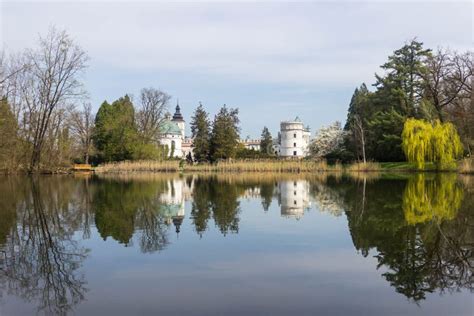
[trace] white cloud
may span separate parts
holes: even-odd
[[[203,101],[213,114],[222,103],[231,104],[241,109],[243,135],[259,135],[263,124],[278,128],[278,119],[301,115],[313,130],[334,120],[343,121],[353,88],[363,82],[374,83],[374,74],[386,60],[387,56],[409,39],[417,36],[427,47],[448,46],[453,49],[466,50],[472,48],[472,4],[468,2],[446,1],[374,1],[362,2],[347,0],[334,2],[316,1],[230,1],[225,0],[184,2],[148,1],[135,2],[102,0],[95,2],[74,0],[48,2],[0,1],[0,44],[12,51],[35,45],[38,34],[45,34],[51,25],[66,29],[91,56],[91,64],[86,77],[86,85],[90,91],[92,102],[97,105],[105,99],[110,100],[128,92],[137,93],[141,87],[153,85],[164,89],[181,100],[184,106],[183,111],[189,115],[198,101]],[[272,113],[273,120],[263,123],[261,117]]]
[[[417,36],[431,45],[442,45],[464,49],[471,44],[467,34],[459,31],[470,22],[470,12],[464,9],[467,4],[408,4],[352,3],[348,1],[335,4],[321,3],[220,3],[124,3],[120,2],[84,3],[76,1],[68,4],[60,3],[5,3],[2,10],[3,42],[8,48],[16,49],[31,46],[37,32],[45,33],[50,24],[66,28],[90,54],[94,65],[139,71],[187,71],[227,77],[238,80],[272,83],[287,83],[304,85],[325,84],[351,84],[369,80],[388,54],[408,39]],[[17,23],[21,20],[30,23]]]

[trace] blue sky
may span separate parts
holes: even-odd
[[[348,104],[354,88],[363,82],[374,83],[374,74],[392,51],[402,46],[405,41],[416,37],[432,49],[441,46],[464,51],[472,48],[473,27],[472,23],[473,9],[471,2],[445,1],[381,1],[357,2],[348,0],[331,2],[313,1],[294,2],[250,1],[171,2],[157,1],[101,1],[95,2],[77,1],[16,1],[1,2],[1,45],[10,52],[33,46],[39,34],[44,34],[51,25],[66,29],[89,54],[90,60],[84,81],[95,109],[105,99],[111,101],[126,93],[137,95],[142,87],[152,86],[164,90],[173,96],[172,105],[179,99],[187,122],[200,100],[213,116],[222,104],[240,108],[242,136],[258,137],[264,124],[276,135],[280,121],[299,115],[313,131],[336,120],[344,122]]]

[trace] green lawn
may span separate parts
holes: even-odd
[[[383,170],[392,171],[419,171],[414,163],[404,162],[382,162],[380,164]],[[425,166],[424,171],[436,171],[436,168],[434,164],[430,162],[427,162]],[[454,168],[450,168],[452,169],[444,170],[445,171],[455,171],[458,169]]]

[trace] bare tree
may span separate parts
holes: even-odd
[[[137,124],[140,133],[145,143],[155,142],[158,140],[159,132],[159,128],[165,116],[171,96],[164,92],[154,88],[143,88],[140,93],[140,107],[136,116]]]
[[[1,51],[0,54],[0,97],[8,98],[14,91],[16,80],[17,75],[26,69],[27,65],[21,63],[21,59],[17,58],[7,58],[5,51]]]
[[[445,121],[445,109],[454,103],[456,100],[464,95],[470,96],[470,91],[473,89],[471,84],[473,74],[472,59],[472,53],[459,54],[456,52],[453,53],[448,50],[439,49],[436,53],[427,58],[427,70],[424,76],[427,91],[433,103],[440,121]]]
[[[32,172],[38,169],[41,161],[41,156],[54,111],[61,107],[65,107],[85,95],[79,77],[85,68],[88,58],[86,54],[69,36],[65,31],[58,31],[52,27],[45,38],[39,37],[39,47],[35,50],[27,50],[25,56],[27,63],[27,70],[21,81],[21,100],[25,106],[25,119],[28,131],[28,136],[32,146],[32,152],[28,171]]]
[[[360,149],[362,154],[363,162],[366,163],[366,153],[365,146],[366,148],[365,130],[363,122],[360,116],[355,114],[353,123],[351,128],[356,142],[358,145]]]
[[[82,111],[73,111],[70,116],[70,122],[71,130],[77,141],[79,143],[80,151],[85,163],[88,164],[89,160],[92,150],[93,145],[92,142],[92,136],[94,124],[94,116],[92,113],[92,108],[90,103],[84,103]]]

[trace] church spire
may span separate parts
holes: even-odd
[[[183,117],[180,111],[179,100],[178,98],[177,100],[177,104],[175,110],[175,112],[173,116],[173,121],[184,121]]]

